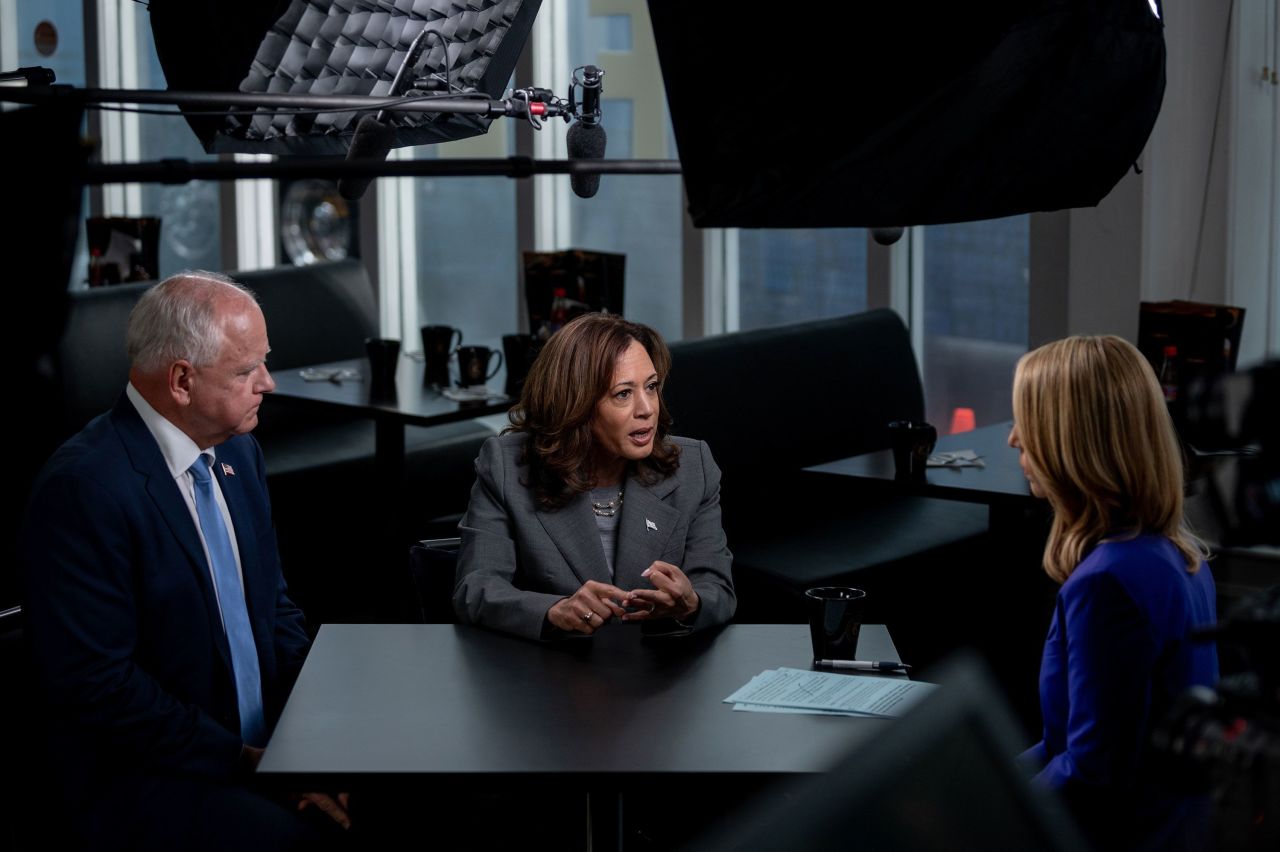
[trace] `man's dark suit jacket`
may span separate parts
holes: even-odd
[[[241,749],[237,703],[229,652],[209,569],[194,522],[156,442],[131,402],[123,395],[113,410],[95,419],[54,454],[36,482],[21,540],[28,636],[55,770],[62,776],[72,810],[91,809],[104,792],[141,778],[174,777],[232,781]],[[217,446],[215,471],[234,525],[242,566],[248,611],[257,644],[267,722],[272,726],[302,664],[309,644],[301,613],[286,595],[271,518],[262,454],[255,440],[246,434]]]

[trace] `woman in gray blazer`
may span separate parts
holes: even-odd
[[[670,352],[656,331],[614,315],[588,314],[571,321],[551,337],[532,366],[519,403],[510,412],[512,427],[484,444],[476,463],[477,479],[463,520],[454,606],[460,620],[535,639],[590,634],[612,622],[662,622],[662,629],[678,631],[720,624],[732,617],[736,604],[731,575],[731,556],[722,527],[719,500],[720,472],[704,442],[669,436],[670,417],[661,400],[661,389],[670,367]]]

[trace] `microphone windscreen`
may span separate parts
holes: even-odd
[[[569,129],[566,140],[569,159],[600,159],[604,156],[606,145],[606,133],[599,123],[588,124],[578,120]],[[598,192],[600,178],[600,174],[580,174],[570,173],[570,182],[574,193],[581,198],[591,198]]]
[[[352,136],[346,158],[348,162],[356,160],[371,160],[385,161],[395,141],[395,127],[389,123],[378,121],[375,115],[370,113],[361,118]],[[346,200],[355,201],[362,197],[374,177],[351,177],[339,178],[338,185],[339,194]]]

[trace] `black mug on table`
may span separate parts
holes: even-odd
[[[449,381],[448,372],[448,360],[454,348],[461,345],[463,338],[462,330],[445,325],[427,325],[421,327],[424,361],[424,380],[429,384],[447,385]]]
[[[928,458],[936,445],[937,435],[936,427],[924,421],[899,420],[888,423],[888,428],[895,466],[895,477],[900,480],[924,480]]]
[[[456,348],[459,370],[459,386],[466,387],[483,385],[496,374],[503,364],[503,357],[502,352],[483,346],[466,346]],[[494,355],[497,355],[497,362],[490,371],[489,365]]]
[[[511,397],[518,397],[531,366],[541,348],[542,342],[533,334],[510,334],[502,336],[504,359],[507,367],[506,394]]]
[[[814,661],[827,660],[850,661],[857,660],[857,650],[866,597],[865,591],[844,587],[817,587],[805,591],[805,601],[808,612]]]
[[[367,338],[365,343],[370,365],[371,392],[378,396],[394,391],[401,343],[399,340],[383,338]]]

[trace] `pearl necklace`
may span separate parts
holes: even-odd
[[[592,510],[595,515],[601,517],[613,517],[621,506],[623,501],[624,484],[614,499],[604,503],[592,502]]]

